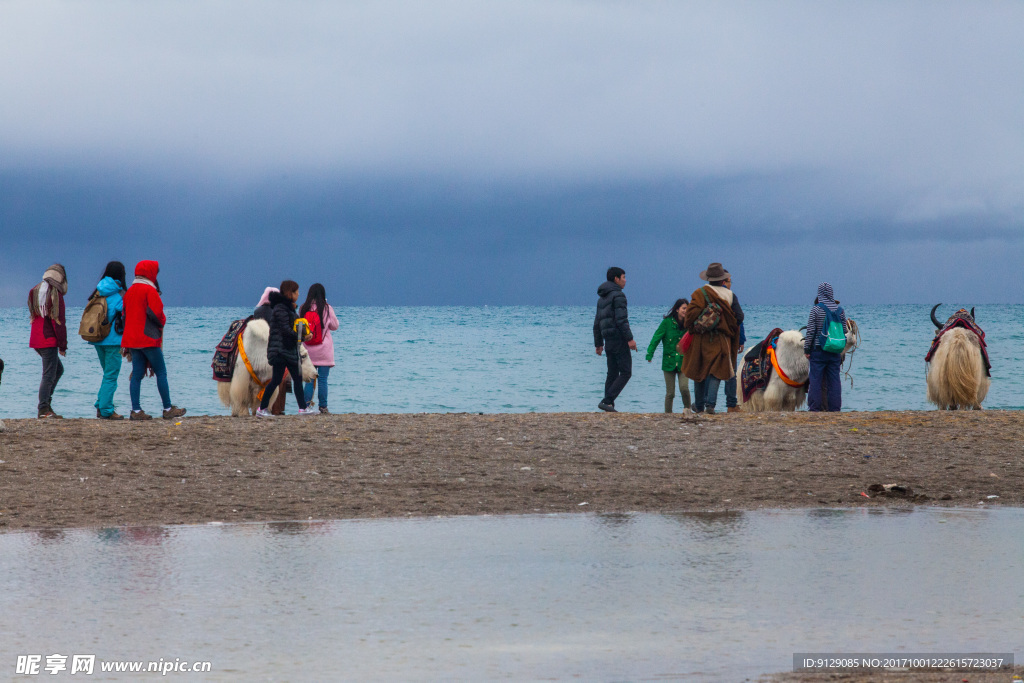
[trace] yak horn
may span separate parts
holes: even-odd
[[[936,309],[941,305],[941,303],[935,305],[932,309],[930,314],[931,320],[937,329],[942,329],[942,324],[936,319],[935,314]]]
[[[803,326],[799,328],[798,331],[803,331],[807,329],[807,326]]]
[[[971,313],[972,321],[975,317],[975,309],[973,306],[971,309]]]

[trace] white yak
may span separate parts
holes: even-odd
[[[223,404],[230,407],[232,416],[242,416],[247,412],[254,415],[260,404],[258,396],[262,386],[252,378],[240,355],[236,360],[231,382],[218,382],[218,395]],[[272,378],[272,369],[267,357],[267,349],[269,338],[269,325],[265,320],[254,319],[247,324],[243,333],[240,346],[244,348],[253,370],[264,387]],[[317,377],[317,372],[309,358],[305,345],[300,345],[300,369],[303,376],[301,381],[293,378],[293,391],[302,391],[302,381],[309,382]],[[270,398],[271,405],[280,390],[279,387]]]
[[[803,406],[806,400],[807,390],[805,384],[809,377],[809,362],[804,353],[804,336],[800,331],[791,330],[780,333],[776,346],[776,356],[779,366],[791,381],[800,385],[795,387],[786,383],[772,368],[766,387],[755,390],[747,401],[743,401],[742,385],[737,387],[742,410],[749,412],[782,411],[794,411]],[[847,343],[843,353],[849,352],[859,345],[859,330],[854,320],[848,320]],[[746,362],[744,358],[738,374],[738,383],[742,384],[740,380]]]
[[[964,327],[957,326],[947,330],[940,338],[938,345],[927,364],[926,384],[927,388],[927,400],[942,409],[981,409],[990,387],[990,378],[987,376],[981,342],[975,333]],[[947,326],[956,318],[965,319],[969,315],[971,323],[975,324],[973,307],[969,314],[963,308],[947,320]],[[935,310],[942,304],[938,304],[931,310],[931,320],[939,331],[944,327],[935,317]]]

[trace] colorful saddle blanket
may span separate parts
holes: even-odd
[[[251,318],[236,320],[232,322],[227,333],[223,337],[221,341],[216,347],[212,364],[213,374],[213,379],[220,382],[231,382],[237,356],[238,338],[244,331],[247,324]]]
[[[965,309],[960,309],[950,317],[941,329],[937,330],[929,350],[925,358],[926,362],[930,362],[940,342],[942,336],[950,330],[959,327],[966,329],[975,334],[979,339],[986,376],[990,376],[990,370],[991,366],[987,350],[984,331],[976,324],[969,312]]]
[[[745,363],[741,375],[741,382],[744,402],[748,401],[754,392],[767,386],[772,370],[772,364],[767,354],[767,350],[783,331],[781,328],[774,328],[765,339],[754,345],[744,357]]]

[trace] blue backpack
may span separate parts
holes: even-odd
[[[822,328],[818,335],[817,340],[818,345],[821,350],[830,353],[840,353],[845,349],[846,343],[846,339],[840,314],[843,308],[838,308],[834,313],[823,304],[819,303],[818,306],[825,312],[825,319],[822,324]]]

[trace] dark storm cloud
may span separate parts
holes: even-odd
[[[926,292],[951,292],[947,269],[983,245],[1005,255],[1020,253],[1019,228],[1012,223],[967,216],[920,222],[909,228],[893,217],[893,202],[879,202],[871,209],[834,206],[821,177],[743,176],[694,180],[668,179],[611,183],[461,182],[422,178],[285,177],[245,186],[203,185],[109,174],[61,172],[53,175],[0,174],[0,212],[5,231],[4,272],[19,285],[4,294],[7,304],[17,303],[50,260],[63,260],[76,290],[87,291],[107,259],[159,258],[168,299],[171,303],[247,304],[267,285],[288,277],[306,284],[319,279],[351,303],[570,303],[588,300],[605,267],[618,262],[634,274],[632,290],[638,301],[658,302],[667,291],[694,286],[696,273],[710,260],[721,260],[749,284],[746,298],[752,303],[796,301],[821,278],[843,276],[864,297],[882,301],[927,300]],[[895,288],[887,286],[888,275],[927,254],[917,276]],[[988,281],[970,284],[986,302],[1006,295]],[[875,271],[888,261],[895,270]]]
[[[752,286],[747,301],[796,301],[825,276],[846,284],[863,300],[925,301],[938,291],[993,301],[1021,301],[1017,271],[1024,228],[1024,64],[1018,48],[1024,5],[1013,2],[510,2],[170,2],[5,0],[0,12],[0,173],[1,303],[16,304],[52,259],[65,259],[84,290],[110,257],[163,259],[169,300],[179,303],[248,303],[264,284],[286,277],[315,278],[345,289],[351,303],[569,303],[589,300],[603,269],[614,261],[632,270],[631,296],[653,302],[692,286],[693,274],[711,260],[722,260]],[[967,264],[984,264],[987,278],[964,277]]]

